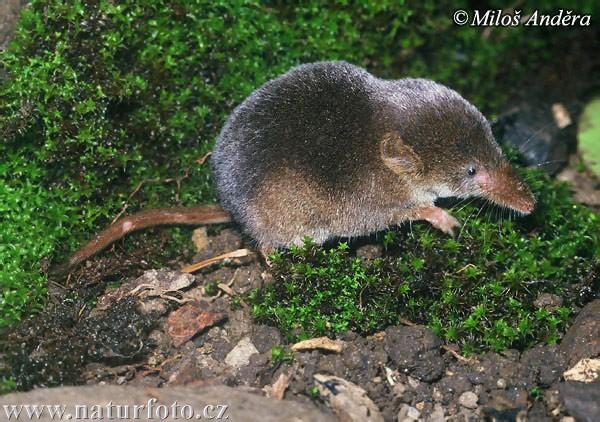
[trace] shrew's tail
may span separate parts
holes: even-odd
[[[181,207],[149,209],[122,218],[99,233],[89,242],[74,253],[66,264],[59,271],[69,270],[83,261],[99,252],[117,240],[134,231],[161,225],[199,225],[224,223],[232,221],[231,215],[218,205],[205,205],[205,206],[186,208]]]

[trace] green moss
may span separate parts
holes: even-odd
[[[287,363],[291,363],[293,360],[293,354],[289,351],[280,346],[274,346],[271,350],[271,360],[273,364]]]
[[[351,255],[347,243],[328,249],[315,246],[308,239],[303,247],[273,255],[275,282],[261,291],[254,291],[249,300],[253,305],[253,314],[260,321],[275,324],[292,340],[337,333],[349,329],[369,334],[405,319],[426,324],[448,341],[459,343],[465,352],[490,349],[501,350],[509,347],[524,348],[536,341],[556,342],[569,322],[575,307],[598,293],[600,278],[600,219],[596,214],[572,202],[567,186],[549,180],[540,172],[531,171],[526,175],[539,200],[536,212],[528,218],[513,219],[507,213],[498,221],[499,210],[490,209],[480,214],[480,207],[473,205],[457,207],[452,212],[465,223],[456,239],[450,238],[423,223],[413,224],[410,230],[395,232],[393,246],[387,233],[380,241],[388,246],[385,256],[366,263]],[[535,307],[534,302],[539,293],[559,294],[564,300],[563,305],[551,311]]]
[[[28,303],[38,306],[44,293],[45,276],[39,273],[39,263],[45,258],[60,260],[107,223],[128,203],[128,213],[147,206],[190,205],[216,200],[207,165],[199,166],[194,161],[209,151],[228,113],[257,86],[299,63],[319,60],[344,59],[366,67],[383,77],[426,76],[457,88],[486,112],[494,113],[524,73],[546,61],[547,49],[578,32],[528,28],[525,37],[523,28],[496,29],[486,39],[479,28],[455,26],[450,20],[454,8],[470,8],[466,0],[450,5],[433,2],[310,1],[306,2],[203,0],[76,0],[32,0],[21,16],[14,42],[0,56],[3,78],[0,82],[0,153],[6,158],[0,182],[13,188],[2,192],[4,209],[0,225],[3,241],[0,257],[1,268],[0,327],[26,315]],[[183,179],[179,190],[175,183],[164,183],[166,179]],[[505,7],[498,1],[489,2],[490,9]],[[143,187],[130,199],[129,195],[143,181]],[[580,12],[598,5],[589,1]],[[542,4],[543,9],[552,10],[554,4]]]
[[[0,394],[4,394],[15,390],[17,386],[14,380],[5,378],[3,377],[4,378],[0,378]]]
[[[23,313],[34,310],[28,305],[39,304],[45,293],[45,279],[38,272],[40,257],[51,256],[58,238],[67,236],[65,226],[69,209],[58,201],[60,193],[40,186],[39,181],[44,177],[44,170],[34,163],[29,162],[19,155],[8,156],[0,166],[0,284],[2,294],[0,296],[0,327],[19,319]]]

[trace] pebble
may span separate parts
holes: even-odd
[[[432,396],[435,402],[442,402],[442,401],[444,397],[442,392],[437,387],[433,387]]]
[[[408,376],[407,378],[409,386],[414,389],[417,389],[420,385],[421,384],[420,381],[412,377]]]
[[[381,257],[383,250],[382,245],[376,244],[375,245],[367,244],[357,248],[356,253],[357,257],[361,258],[361,260],[365,261],[369,261]]]
[[[398,422],[408,422],[418,420],[420,416],[420,412],[414,407],[410,406],[406,404],[403,404],[400,409],[398,413],[398,417],[397,418]]]
[[[249,337],[244,337],[239,341],[233,349],[229,352],[225,358],[225,363],[234,368],[238,368],[249,365],[251,355],[259,353],[255,346],[251,341]]]
[[[478,397],[477,394],[473,393],[474,392],[466,391],[468,392],[464,392],[459,398],[459,401],[460,405],[464,407],[469,409],[473,409],[477,408]]]
[[[507,385],[507,383],[505,379],[501,378],[499,378],[496,383],[497,387],[501,389],[506,389]]]

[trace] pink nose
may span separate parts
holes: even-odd
[[[507,164],[489,172],[484,170],[478,172],[475,178],[487,198],[501,205],[515,210],[524,214],[528,214],[532,213],[535,207],[535,198],[528,187],[518,176],[510,166]]]

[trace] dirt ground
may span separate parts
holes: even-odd
[[[587,304],[558,347],[540,344],[527,351],[508,350],[500,354],[491,352],[464,359],[452,345],[446,345],[425,326],[394,326],[367,338],[346,331],[333,341],[321,340],[304,348],[284,343],[277,328],[254,323],[242,294],[271,281],[268,270],[256,254],[223,261],[193,275],[174,271],[149,269],[117,288],[107,288],[106,277],[111,278],[110,261],[122,258],[105,254],[72,274],[68,286],[53,285],[51,304],[47,310],[9,334],[4,360],[18,376],[23,389],[64,384],[108,384],[151,387],[223,385],[245,389],[258,394],[309,404],[325,414],[351,410],[355,413],[349,420],[359,420],[366,410],[386,421],[407,420],[526,420],[561,420],[570,415],[582,420],[600,420],[600,402],[580,401],[600,392],[600,382],[587,383],[574,381],[564,372],[583,361],[597,365],[600,352],[600,299]],[[203,247],[196,260],[244,247],[242,237],[234,228],[224,228],[211,236],[201,228],[197,234]],[[273,360],[273,346],[281,346],[292,355],[292,359]],[[594,373],[594,368],[582,371],[580,379],[590,380]]]

